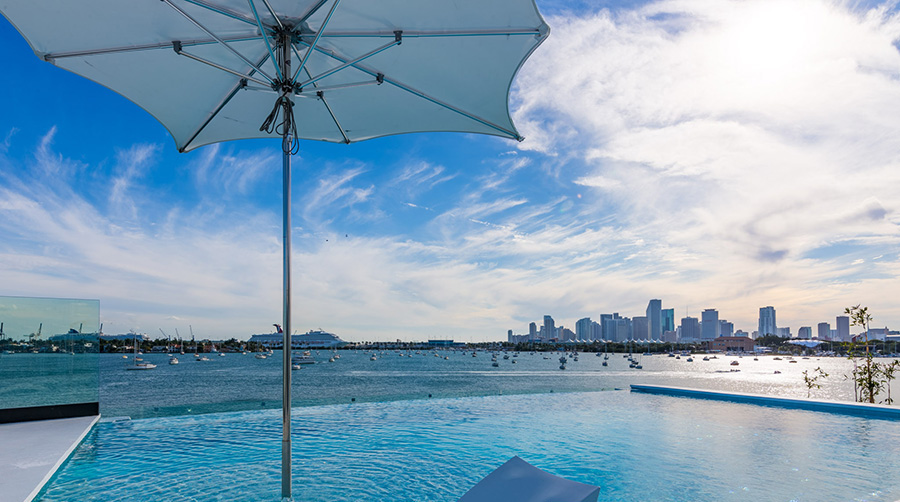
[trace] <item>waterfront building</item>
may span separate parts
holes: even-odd
[[[850,341],[850,331],[849,316],[836,316],[836,340],[843,341]]]
[[[661,328],[663,332],[676,330],[674,308],[669,309],[664,309],[661,311],[662,321],[662,328]]]
[[[714,309],[705,309],[701,314],[701,339],[706,340],[711,340],[718,337],[719,323],[718,311]]]
[[[823,340],[830,340],[830,323],[822,322],[817,325],[817,335],[818,339]]]
[[[529,332],[528,336],[530,341],[534,341],[538,336],[538,334],[537,327],[535,322],[531,322],[529,325]]]
[[[680,339],[687,341],[693,341],[700,338],[700,327],[698,319],[688,316],[689,317],[682,318],[680,328],[681,332]]]
[[[722,336],[708,341],[704,341],[707,350],[710,351],[735,352],[750,352],[754,350],[755,342],[748,337]]]
[[[651,299],[645,311],[648,327],[648,339],[653,340],[660,340],[662,333],[662,318],[661,299]]]
[[[602,340],[602,328],[600,323],[593,321],[591,324],[591,340]]]
[[[759,308],[758,332],[758,336],[773,335],[777,335],[777,328],[775,307],[770,306]]]
[[[798,333],[798,338],[803,339],[811,339],[812,337],[812,328],[809,326],[804,326],[799,328]]]
[[[632,323],[633,339],[638,340],[647,340],[649,337],[650,320],[645,316],[636,316],[632,318]]]
[[[592,340],[592,322],[589,316],[576,321],[575,339],[582,341]]]
[[[778,336],[782,338],[791,338],[792,336],[791,330],[790,327],[777,327],[776,330],[776,336]]]

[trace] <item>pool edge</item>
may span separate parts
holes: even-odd
[[[76,449],[84,440],[87,436],[96,426],[102,416],[98,414],[92,417],[91,421],[63,453],[52,467],[38,484],[24,500],[23,502],[32,502],[39,496],[44,489],[56,475],[59,470],[72,455]]]
[[[855,403],[810,399],[780,397],[746,393],[727,392],[678,387],[632,384],[631,391],[636,392],[732,402],[793,409],[798,409],[858,416],[869,418],[900,419],[900,408],[881,404]]]

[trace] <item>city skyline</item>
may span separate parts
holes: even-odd
[[[507,341],[528,341],[556,339],[560,341],[575,340],[593,340],[624,341],[614,328],[607,329],[602,326],[608,321],[623,320],[628,334],[628,339],[643,340],[666,340],[666,331],[677,332],[677,339],[709,340],[721,336],[743,336],[754,337],[770,335],[796,339],[850,340],[850,336],[865,332],[863,328],[850,325],[850,317],[843,312],[834,316],[833,320],[835,328],[831,328],[832,321],[809,321],[808,325],[788,326],[779,326],[777,322],[777,309],[772,306],[760,307],[756,331],[737,328],[716,309],[704,309],[699,316],[675,316],[676,324],[669,330],[662,330],[658,336],[653,335],[651,311],[664,305],[661,299],[650,299],[645,316],[632,316],[618,312],[604,313],[583,317],[571,323],[557,319],[549,314],[543,315],[544,324],[538,327],[535,322],[529,323],[527,332],[514,329],[507,330]],[[870,324],[870,332],[897,332],[897,327]],[[674,317],[675,309],[658,309],[661,313],[670,311]],[[688,334],[681,332],[686,325]],[[707,314],[708,325],[703,314]],[[550,330],[546,329],[549,322]],[[552,329],[553,335],[548,334]]]
[[[897,166],[900,120],[900,15],[895,2],[721,0],[572,2],[538,1],[552,34],[521,69],[511,89],[510,112],[525,142],[462,134],[401,135],[346,146],[304,141],[294,162],[294,327],[301,332],[321,327],[348,340],[453,338],[464,341],[498,340],[513,326],[526,326],[537,315],[552,311],[571,326],[587,312],[619,311],[646,317],[649,298],[663,298],[678,324],[686,311],[697,317],[710,305],[738,329],[754,331],[760,306],[775,305],[780,326],[817,328],[851,305],[868,305],[876,326],[900,326],[900,170]],[[280,321],[280,163],[276,140],[233,141],[178,155],[168,132],[148,114],[115,93],[40,61],[5,18],[0,23],[7,75],[0,85],[0,267],[5,295],[99,299],[104,332],[195,330],[210,338],[246,338]]]

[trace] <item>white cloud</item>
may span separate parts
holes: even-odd
[[[647,298],[661,296],[675,304],[690,302],[727,309],[725,315],[752,327],[756,305],[781,304],[779,318],[788,322],[814,310],[824,320],[847,303],[897,296],[898,285],[878,279],[888,268],[862,262],[809,259],[807,253],[843,240],[866,241],[875,255],[900,243],[900,168],[900,137],[891,133],[900,127],[900,55],[896,49],[900,23],[885,7],[856,13],[847,4],[822,0],[757,1],[679,0],[652,2],[636,10],[603,10],[590,15],[551,18],[552,36],[526,65],[518,81],[516,121],[529,140],[521,145],[554,163],[561,154],[590,170],[572,182],[593,188],[614,213],[616,231],[628,230],[645,243],[630,267],[672,268],[683,273],[664,277],[653,275],[630,284]],[[900,323],[900,309],[891,306],[883,315]]]

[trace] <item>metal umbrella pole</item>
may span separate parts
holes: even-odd
[[[282,103],[284,115],[282,135],[283,170],[283,369],[283,407],[282,414],[283,426],[282,449],[282,501],[292,501],[291,447],[291,355],[292,351],[291,336],[292,329],[291,324],[291,156],[294,139],[293,132],[293,114],[290,102],[291,87],[289,81],[291,61],[291,34],[284,29],[281,34],[281,42],[277,56],[283,87],[284,85]]]

